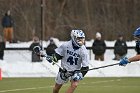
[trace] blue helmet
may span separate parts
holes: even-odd
[[[136,47],[139,47],[140,45],[140,27],[136,29],[133,34],[134,38],[136,42]],[[137,52],[139,50],[138,48]]]
[[[140,35],[140,27],[136,29],[133,34],[135,38],[136,37],[139,37]]]
[[[85,40],[85,35],[83,31],[81,30],[72,30],[71,33],[72,42],[78,47],[80,47],[84,44]]]

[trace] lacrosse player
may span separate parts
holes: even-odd
[[[135,62],[140,60],[140,27],[136,29],[133,34],[134,38],[136,41],[136,47],[137,55],[134,56],[130,58],[125,57],[122,59],[121,59],[119,64],[120,66],[124,66],[131,62]]]
[[[84,44],[85,42],[85,35],[82,30],[72,30],[71,33],[71,40],[67,42],[66,42],[59,47],[55,49],[55,54],[54,54],[51,56],[47,56],[46,59],[47,60],[51,63],[56,62],[61,59],[61,66],[63,69],[60,68],[57,76],[55,80],[56,82],[56,83],[53,89],[53,93],[59,93],[59,91],[63,84],[68,82],[70,79],[71,84],[69,88],[67,89],[66,93],[73,93],[77,86],[80,80],[82,80],[85,75],[87,72],[89,68],[89,56],[86,48]]]

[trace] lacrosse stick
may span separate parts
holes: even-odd
[[[48,55],[47,54],[43,54],[41,51],[41,48],[39,46],[35,46],[33,49],[34,52],[39,56],[47,58]],[[57,62],[52,61],[52,63],[56,65],[60,68],[63,69],[61,66],[56,63]]]
[[[102,68],[104,68],[112,66],[119,65],[119,63],[116,63],[108,65],[97,67],[86,70],[80,70],[83,71],[87,71],[94,70]]]

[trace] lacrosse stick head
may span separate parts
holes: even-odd
[[[41,49],[40,46],[35,46],[33,49],[33,50],[36,54],[40,54]]]

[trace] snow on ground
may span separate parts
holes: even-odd
[[[34,62],[36,63],[31,62],[31,51],[25,50],[16,50],[18,51],[10,50],[6,50],[5,53],[3,62],[1,59],[0,62],[0,68],[2,68],[2,76],[5,77],[52,77],[56,76],[56,75],[58,71],[58,66],[54,65],[51,64],[44,59],[43,58],[43,62]],[[89,71],[86,76],[91,77],[123,77],[129,76],[134,77],[140,76],[140,63],[138,62],[136,63],[132,63],[130,64],[125,67],[121,67],[117,65],[115,66],[104,68],[103,68],[96,70]],[[113,50],[106,50],[105,57],[105,61],[95,61],[94,58],[92,51],[89,51],[90,57],[90,68],[98,67],[111,64],[118,63],[118,61],[111,60],[114,58]],[[32,42],[33,41],[28,42],[10,43],[6,42],[6,47],[25,47],[25,48],[29,47]],[[135,50],[133,49],[129,49],[128,52],[127,57],[131,57],[136,54]],[[107,46],[114,46],[114,42],[116,41],[106,41]],[[59,42],[58,38],[54,40],[59,47],[64,41]],[[127,42],[127,45],[130,46],[135,46],[135,42],[133,41],[129,42]],[[93,42],[93,40],[86,42],[86,46],[91,46]],[[45,47],[47,46],[49,42],[47,42],[43,41],[43,47]],[[60,61],[58,64],[60,65]]]

